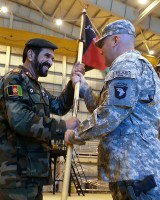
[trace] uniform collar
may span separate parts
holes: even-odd
[[[29,71],[26,67],[20,66],[24,71],[25,74],[30,78],[36,81],[37,81]]]
[[[112,63],[110,67],[110,70],[114,64],[120,57],[126,55],[124,54],[132,53],[139,54],[140,56],[140,52],[136,50],[131,50],[127,51],[117,57]]]

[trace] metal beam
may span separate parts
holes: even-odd
[[[146,40],[141,29],[140,30],[143,41],[144,45],[145,45],[149,55],[150,51]]]
[[[131,22],[135,22],[138,18],[139,16],[137,11],[138,10],[133,7],[125,4],[116,0],[86,0],[86,3],[92,5],[96,6],[113,14],[117,16],[118,17],[127,19],[131,21]],[[145,20],[143,17],[143,22],[140,23],[142,24],[139,24],[141,28],[149,29],[151,32],[160,34],[159,23],[160,25],[160,20],[158,17],[150,16],[145,15]],[[153,2],[152,6],[154,7],[152,10],[159,4],[160,0],[157,0]]]
[[[113,18],[113,15],[111,13],[108,17],[107,15],[105,20],[98,28],[99,31],[102,32],[102,28],[104,28],[104,27],[108,22],[110,19],[111,18]]]
[[[45,0],[43,0],[42,5],[41,3],[40,9],[42,10],[43,7],[45,3]]]
[[[53,21],[57,12],[59,9],[63,0],[60,0],[60,1],[56,7],[56,8],[52,15],[50,19],[50,21]]]
[[[140,22],[144,20],[144,18],[146,18],[159,4],[160,6],[160,0],[156,0],[150,4],[138,17],[134,22],[134,25],[138,25]]]
[[[65,18],[72,9],[74,6],[76,2],[75,0],[70,7],[67,12],[63,17],[64,20]],[[81,17],[81,16],[82,15],[78,16]]]
[[[152,46],[153,51],[154,49],[154,48],[160,45],[160,42],[158,42]],[[160,58],[160,52],[157,52],[156,55],[157,58]]]
[[[46,15],[45,14],[37,4],[32,0],[30,0],[31,2],[36,8],[44,17],[45,18],[48,20],[49,20],[49,17]]]
[[[44,16],[40,14],[36,11],[34,9],[28,8],[22,5],[20,5],[16,3],[12,3],[10,8],[12,8],[14,16],[16,16],[19,18],[24,19],[27,21],[32,23],[33,24],[39,25],[39,29],[42,27],[46,28],[55,32],[59,34],[59,37],[68,37],[72,39],[76,39],[76,41],[79,37],[79,27],[65,21],[62,27],[58,27],[55,23],[51,23],[50,19],[50,17],[48,21]],[[29,29],[27,29],[32,31],[31,28],[33,26],[29,26]],[[15,19],[17,23],[17,21],[19,20]],[[6,17],[8,16],[4,16],[4,18]],[[74,32],[72,31],[74,28]],[[15,22],[14,24],[16,24]],[[48,16],[47,17],[48,19]],[[28,25],[27,26],[28,28]],[[14,29],[14,26],[13,27]],[[34,31],[35,33],[35,30]]]
[[[139,48],[140,47],[145,43],[150,42],[149,39],[153,37],[155,34],[151,34],[150,36],[145,39],[144,38],[144,34],[143,32],[143,37],[142,42],[135,47],[135,48]],[[141,34],[142,34],[142,33],[141,32]],[[144,42],[144,40],[145,40],[145,41]]]
[[[69,56],[72,57],[76,57],[78,49],[78,42],[74,40],[69,40],[67,39],[50,36],[40,34],[36,33],[33,33],[25,31],[17,30],[6,28],[4,28],[0,27],[0,45],[10,46],[13,47],[24,48],[26,41],[32,38],[43,38],[52,42],[53,43],[58,44],[56,45],[60,48],[54,52],[56,53],[56,54]]]

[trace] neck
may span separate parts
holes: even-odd
[[[131,47],[129,48],[119,49],[118,51],[114,53],[114,57],[112,59],[112,63],[111,61],[110,66],[112,65],[112,64],[118,57],[126,52],[133,50],[135,50],[134,46],[132,49]],[[109,65],[108,64],[108,66],[109,66]]]
[[[115,55],[115,59],[126,52],[133,50],[135,50],[134,46],[124,47],[124,46],[121,48],[117,49],[117,52],[113,55]]]
[[[30,73],[35,80],[38,80],[38,73],[37,72],[33,67],[31,63],[26,61],[23,65],[23,66],[26,70],[27,71]]]
[[[122,49],[121,48],[120,55],[126,52],[133,50],[135,50],[134,46],[130,46],[130,47]]]

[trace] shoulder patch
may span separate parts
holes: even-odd
[[[124,78],[122,79],[127,78],[135,79],[136,77],[135,73],[134,73],[130,71],[111,71],[108,73],[107,74],[105,78],[105,81],[109,81],[116,78],[121,78],[119,79]]]
[[[128,88],[127,84],[123,83],[117,83],[117,85],[116,83],[114,87],[115,91],[115,97],[119,99],[125,98],[126,96],[126,92]]]
[[[22,87],[19,85],[11,85],[7,87],[7,92],[8,96],[22,96]]]
[[[131,75],[131,71],[116,71],[114,72],[113,73],[113,78],[124,78],[122,77],[129,78],[134,78],[133,75],[132,73]]]

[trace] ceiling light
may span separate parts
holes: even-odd
[[[154,53],[153,49],[152,51],[151,49],[149,52],[150,55],[153,55]]]
[[[8,12],[8,8],[6,6],[2,6],[0,10],[2,11],[0,12],[7,13]]]
[[[141,4],[144,4],[148,2],[148,0],[139,0],[140,5]]]
[[[62,20],[61,19],[57,19],[56,22],[56,23],[58,26],[62,25]]]

